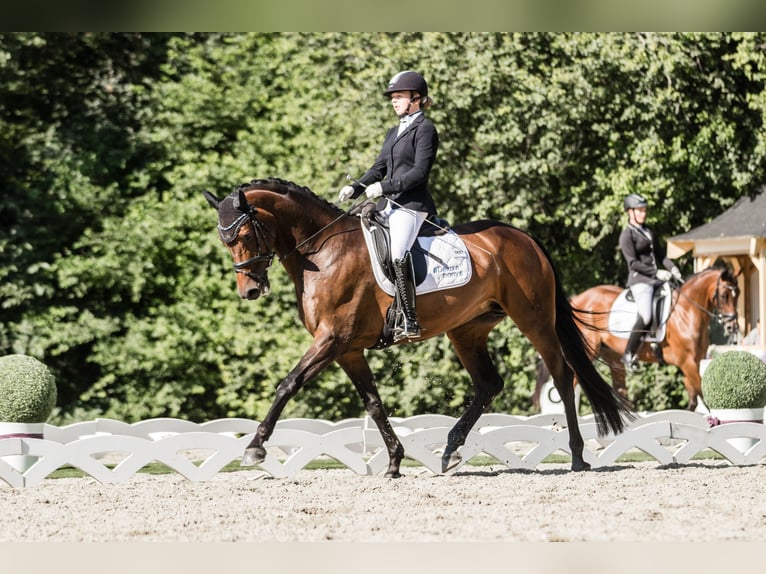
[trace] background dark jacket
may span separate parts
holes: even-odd
[[[436,127],[421,113],[401,135],[397,137],[398,125],[390,129],[385,136],[381,151],[374,165],[360,178],[359,182],[367,185],[381,180],[384,197],[389,197],[401,205],[414,210],[426,212],[430,215],[436,215],[436,208],[428,186],[429,174],[437,153],[439,141]],[[358,197],[365,189],[357,183],[353,184],[355,191],[354,197]]]
[[[676,267],[675,263],[668,257],[657,236],[652,230],[644,226],[644,229],[649,229],[652,239],[651,240],[635,226],[630,225],[621,232],[619,240],[619,245],[628,266],[628,275],[626,286],[630,286],[637,283],[656,283],[656,275],[658,268],[657,261],[659,260],[668,271]]]

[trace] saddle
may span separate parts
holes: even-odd
[[[365,203],[360,213],[361,220],[366,231],[372,240],[372,246],[371,253],[387,280],[393,283],[395,279],[390,247],[390,229],[388,223],[381,218],[374,203]],[[411,250],[412,261],[415,273],[415,284],[419,285],[423,283],[427,273],[427,260],[428,253],[417,240]],[[435,216],[429,216],[420,228],[417,238],[438,236],[448,233],[450,228],[449,222]]]
[[[672,288],[668,281],[662,280],[654,290],[652,306],[652,321],[644,338],[645,343],[660,342],[664,340],[667,321],[669,317],[672,305]],[[619,338],[628,339],[637,316],[637,307],[631,291],[627,287],[614,301],[610,309],[608,327],[610,333]]]
[[[451,229],[448,222],[440,218],[430,217],[423,223],[417,238],[410,251],[414,272],[414,280],[417,295],[460,286],[470,281],[472,274],[470,255],[462,239]],[[395,280],[390,248],[390,231],[387,222],[379,216],[374,203],[369,202],[362,205],[357,213],[361,218],[363,235],[369,252],[372,270],[379,287],[394,299],[386,314],[386,323],[377,343],[373,348],[377,349],[384,348],[392,344],[398,314]]]
[[[429,218],[423,224],[417,238],[410,251],[412,258],[417,295],[460,286],[470,281],[472,274],[470,255],[465,244],[459,235],[449,228],[449,223],[439,218]],[[363,204],[363,209],[359,213],[362,223],[362,230],[371,260],[371,265],[378,285],[389,295],[393,296],[395,292],[393,268],[390,253],[390,232],[387,223],[380,218],[373,203]]]

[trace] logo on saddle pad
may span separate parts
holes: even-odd
[[[619,338],[628,339],[637,317],[637,306],[630,293],[630,289],[624,289],[613,303],[610,310],[608,322],[608,329],[611,334]],[[659,287],[655,288],[652,307],[653,314],[651,327],[643,339],[647,342],[660,342],[665,338],[666,325],[671,311],[672,291],[670,284],[665,280]]]
[[[415,272],[416,295],[462,286],[470,281],[472,274],[470,255],[462,239],[453,230],[433,235],[419,236],[411,250],[412,261]],[[368,249],[374,275],[379,286],[389,295],[394,296],[395,289],[390,272],[383,267],[390,264],[388,253],[388,230],[374,222],[363,222],[362,229]],[[425,222],[423,228],[432,224]]]

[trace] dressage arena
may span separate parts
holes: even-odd
[[[765,433],[761,424],[741,423],[705,428],[704,417],[680,410],[648,415],[603,449],[593,439],[594,425],[584,418],[583,431],[594,449],[585,449],[594,468],[584,472],[570,472],[568,463],[547,463],[542,457],[565,445],[567,433],[553,430],[560,415],[538,415],[517,420],[509,415],[484,415],[479,430],[468,437],[475,451],[494,452],[498,462],[485,458],[483,465],[464,464],[451,474],[443,475],[431,469],[439,457],[418,446],[430,444],[448,430],[421,427],[444,424],[444,417],[431,415],[398,420],[396,428],[416,462],[402,468],[403,478],[386,480],[381,473],[386,463],[367,458],[365,475],[360,440],[370,449],[382,446],[377,432],[355,418],[341,423],[300,419],[283,421],[272,438],[274,444],[290,445],[299,440],[306,445],[284,464],[269,458],[262,467],[220,473],[221,467],[239,456],[257,422],[240,419],[225,419],[198,424],[166,418],[127,424],[106,419],[46,429],[46,439],[14,439],[42,458],[24,474],[27,484],[16,488],[0,480],[0,542],[112,542],[135,541],[192,542],[535,542],[548,541],[687,542],[766,541],[766,467],[762,444]],[[762,439],[744,455],[727,444],[726,437],[749,432]],[[181,455],[189,445],[207,444],[215,453],[197,467]],[[87,470],[84,478],[43,478],[65,461]],[[304,466],[322,452],[330,452],[347,467],[311,469]],[[131,450],[131,457],[112,470],[97,452]],[[525,443],[508,441],[516,436],[539,443],[531,451],[502,454],[500,447]],[[653,454],[656,460],[620,463],[619,454],[636,448]],[[136,471],[155,459],[177,470],[166,474],[147,474]],[[704,447],[728,454],[728,458],[689,457]],[[686,437],[669,448],[666,436]],[[153,438],[152,430],[177,430]],[[241,436],[220,432],[239,428]],[[5,441],[8,450],[17,443]]]
[[[292,479],[272,479],[255,470],[220,473],[207,482],[192,482],[177,474],[157,475],[139,474],[126,483],[102,485],[89,478],[48,479],[36,486],[22,489],[0,488],[1,541],[95,542],[132,541],[216,542],[221,541],[284,542],[344,541],[349,542],[534,542],[543,541],[704,542],[766,540],[766,468],[762,465],[736,467],[721,461],[710,460],[688,465],[665,466],[652,462],[622,464],[574,474],[563,464],[541,465],[539,471],[510,470],[502,466],[467,467],[451,476],[436,475],[420,467],[405,467],[402,479],[358,475],[348,469],[302,470]]]

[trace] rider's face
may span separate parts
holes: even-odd
[[[645,222],[647,213],[645,206],[640,208],[634,208],[630,210],[629,215],[632,222],[636,224],[641,225]]]
[[[415,99],[411,99],[411,96],[417,97],[417,93],[406,91],[397,91],[391,93],[391,102],[394,110],[397,116],[401,116],[413,113],[419,109],[419,100]]]

